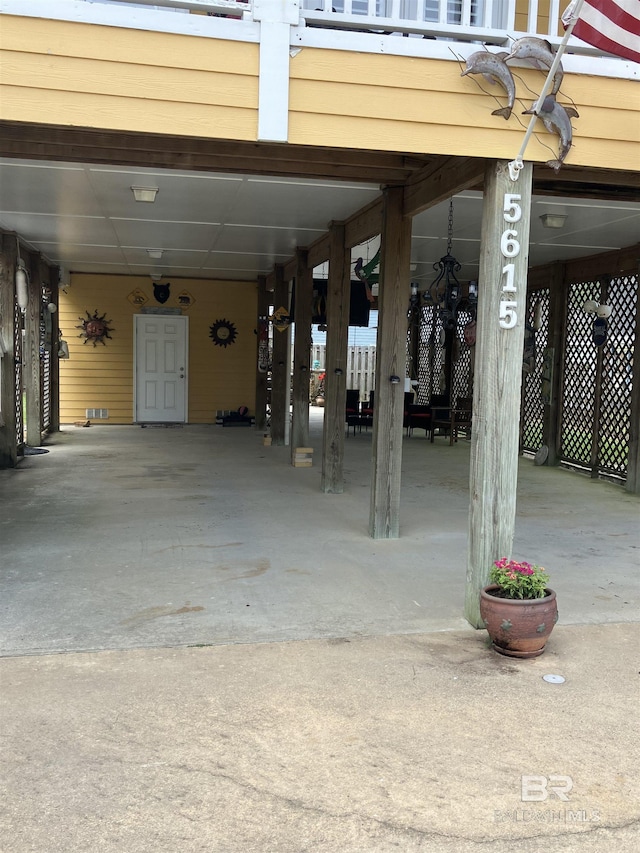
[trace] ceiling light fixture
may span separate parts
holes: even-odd
[[[151,203],[155,202],[156,196],[159,191],[159,187],[153,187],[131,186],[132,191],[136,202],[142,202]]]
[[[161,259],[163,254],[163,250],[159,249],[147,249],[147,252],[149,256],[149,258],[154,259]]]
[[[545,228],[555,229],[559,229],[563,227],[567,218],[567,214],[557,213],[546,213],[540,216],[540,220]]]

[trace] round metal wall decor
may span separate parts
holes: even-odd
[[[234,324],[224,318],[216,321],[211,325],[209,334],[215,346],[227,347],[235,342],[237,335],[237,330]]]
[[[92,316],[87,310],[85,319],[78,317],[82,324],[75,327],[82,330],[78,337],[84,338],[84,344],[92,340],[94,348],[98,342],[106,346],[105,338],[111,339],[110,332],[114,330],[110,327],[111,320],[106,320],[106,313],[99,317],[97,308]]]

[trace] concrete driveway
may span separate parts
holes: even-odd
[[[67,428],[47,445],[50,453],[27,457],[17,470],[0,472],[1,623],[0,702],[1,765],[0,847],[10,853],[33,851],[206,851],[210,853],[346,853],[506,851],[636,851],[639,823],[637,710],[639,697],[639,502],[616,485],[521,460],[515,555],[545,564],[558,594],[560,620],[541,659],[515,662],[488,650],[484,633],[473,631],[462,618],[466,549],[469,443],[428,442],[418,433],[404,442],[401,539],[386,543],[367,536],[371,439],[365,432],[346,441],[346,494],[320,494],[320,412],[312,417],[313,469],[292,469],[286,448],[266,447],[252,429],[103,427]],[[546,674],[562,675],[561,684],[542,680]]]

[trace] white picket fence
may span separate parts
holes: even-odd
[[[360,401],[369,400],[370,392],[375,388],[376,346],[352,346],[347,349],[347,375],[346,388],[351,389],[357,388],[360,392]],[[313,344],[311,358],[315,370],[324,371],[326,367],[326,347],[322,344]]]

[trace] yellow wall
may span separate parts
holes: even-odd
[[[134,421],[134,379],[133,318],[139,311],[127,298],[138,288],[148,297],[147,307],[160,305],[154,298],[152,282],[148,277],[137,277],[72,274],[70,289],[60,295],[60,327],[70,349],[70,359],[60,361],[60,403],[62,424],[85,419],[86,408],[109,408],[109,420],[105,423],[126,424]],[[193,423],[213,423],[217,410],[234,409],[245,404],[253,415],[255,408],[256,338],[257,287],[255,282],[237,282],[171,279],[171,297],[163,307],[178,306],[178,294],[186,289],[195,301],[191,307],[182,311],[189,319],[188,422]],[[109,322],[112,339],[96,346],[79,338],[81,321],[96,311]],[[209,334],[211,325],[222,318],[233,323],[238,333],[235,343],[226,347],[215,346]]]
[[[520,113],[531,106],[533,98],[526,87],[539,92],[545,79],[542,71],[515,68],[517,101],[509,121],[490,112],[506,103],[502,90],[470,75],[461,78],[461,68],[449,61],[305,48],[291,62],[290,119],[290,143],[297,143],[410,152],[513,159],[518,152],[529,119]],[[640,123],[640,102],[635,81],[566,74],[561,92],[575,101],[580,117],[573,120],[574,146],[566,162],[581,165],[638,170],[637,136]],[[558,155],[558,137],[547,133],[541,125],[536,135],[553,149],[546,148],[533,136],[526,158],[543,162]],[[496,94],[500,103],[481,91],[479,84]]]
[[[257,140],[259,48],[257,44],[3,15],[0,36],[0,119],[154,133],[168,132],[207,138]],[[474,76],[461,77],[458,65],[451,61],[304,48],[290,60],[289,143],[360,149],[513,159],[518,152],[528,119],[521,114],[542,86],[544,74],[533,69],[516,69],[519,100],[509,121],[490,113],[505,102],[501,90]],[[636,170],[640,102],[637,96],[637,81],[566,74],[562,94],[575,102],[581,117],[573,120],[574,144],[566,163],[603,168]],[[527,151],[527,158],[542,162],[556,157],[559,141],[540,126]],[[480,89],[497,94],[498,101]]]
[[[0,91],[0,118],[9,120],[158,133],[181,133],[185,135],[254,140],[257,132],[258,69],[258,46],[254,44],[41,19],[21,18],[3,15],[0,27],[0,61],[2,68]]]

